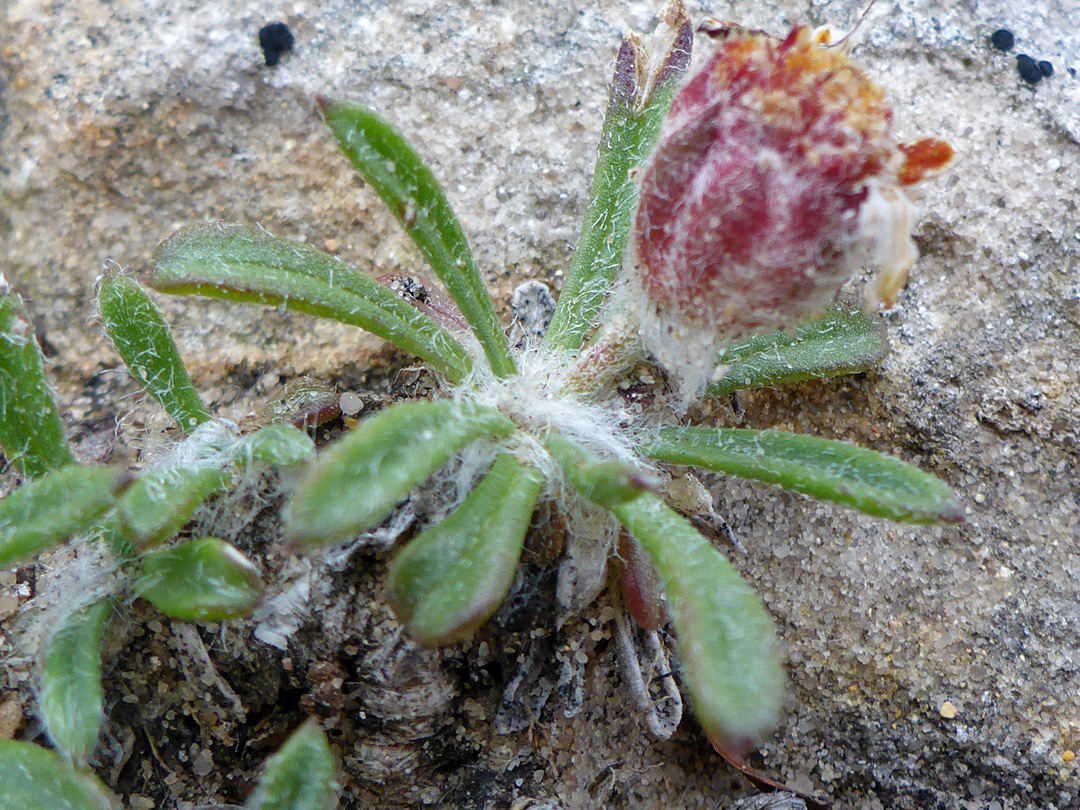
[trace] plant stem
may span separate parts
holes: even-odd
[[[638,325],[625,315],[621,314],[605,320],[592,343],[581,352],[569,373],[560,393],[564,395],[574,395],[589,399],[601,399],[609,393],[621,377],[646,356]]]

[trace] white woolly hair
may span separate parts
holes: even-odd
[[[55,629],[75,613],[100,600],[116,593],[122,588],[123,577],[116,559],[107,546],[99,541],[91,542],[86,538],[78,538],[42,557],[33,600],[23,607],[16,623],[17,631],[14,635],[18,642],[18,651],[28,659],[36,658]]]
[[[164,441],[159,444],[148,444],[145,448],[143,458],[149,470],[223,468],[232,461],[236,446],[240,439],[240,431],[237,425],[225,419],[212,419],[199,425],[184,439],[176,443]]]
[[[560,471],[540,442],[540,438],[551,431],[560,434],[606,460],[617,460],[636,467],[648,466],[633,450],[648,433],[648,426],[629,418],[615,401],[589,402],[562,391],[573,357],[568,353],[557,353],[542,347],[526,350],[515,356],[519,373],[505,379],[495,378],[482,363],[470,380],[458,390],[458,396],[498,410],[523,429],[511,439],[516,452],[542,469],[550,482],[562,479]]]

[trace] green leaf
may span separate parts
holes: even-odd
[[[514,429],[514,424],[494,410],[468,402],[443,402],[411,402],[394,405],[366,420],[351,434],[329,449],[297,487],[290,506],[286,537],[295,547],[310,548],[342,541],[354,534],[377,525],[417,486],[461,449],[480,438],[508,436]]]
[[[660,431],[658,440],[641,449],[644,455],[671,463],[699,466],[711,470],[778,485],[817,498],[847,505],[871,515],[912,523],[958,522],[964,520],[964,510],[953,491],[940,480],[890,456],[843,442],[778,431],[704,428],[665,428]]]
[[[0,274],[0,446],[8,460],[26,477],[36,477],[70,463],[72,459],[64,428],[58,413],[52,389],[44,373],[43,358],[19,296],[11,292],[5,279]]]
[[[139,548],[145,549],[169,540],[189,522],[197,509],[210,495],[224,490],[232,480],[229,474],[217,469],[205,468],[175,468],[147,471],[119,499],[116,512],[122,536]]]
[[[759,599],[722,554],[715,550],[688,522],[650,492],[611,509],[654,562],[666,594],[668,611],[677,631],[679,656],[695,713],[707,732],[730,749],[742,750],[757,743],[778,723],[783,701],[784,679],[773,625]]]
[[[144,289],[135,280],[116,273],[109,273],[102,279],[98,292],[98,301],[106,332],[132,375],[164,408],[186,434],[211,418],[192,383],[172,337],[170,328]]]
[[[30,743],[12,740],[0,740],[0,810],[119,810],[121,804],[92,773],[75,770],[55,752]]]
[[[739,390],[826,378],[866,371],[878,365],[888,352],[888,346],[879,320],[867,315],[859,308],[839,306],[831,309],[822,317],[802,323],[792,335],[783,330],[770,334],[754,336],[730,345],[719,361],[718,369],[725,368],[723,378],[709,385],[707,394],[720,396]]]
[[[294,732],[278,752],[267,761],[266,770],[245,806],[249,810],[334,810],[338,805],[336,793],[336,764],[325,735],[314,720],[310,720]]]
[[[245,436],[238,442],[235,453],[236,462],[246,467],[257,462],[277,467],[293,467],[309,463],[315,459],[315,445],[307,433],[291,425],[276,424],[267,426]]]
[[[508,454],[501,454],[490,471],[453,513],[409,542],[393,560],[388,571],[391,606],[412,637],[421,644],[442,644],[466,638],[496,611],[511,586],[543,479],[541,472]]]
[[[5,566],[23,557],[38,553],[92,527],[101,516],[115,504],[117,494],[131,481],[121,469],[69,465],[24,485],[0,501],[0,566]]]
[[[572,442],[557,434],[551,433],[544,440],[545,446],[562,468],[567,480],[581,496],[602,506],[608,507],[634,499],[651,488],[651,481],[642,471],[630,465],[617,461],[597,461],[589,454]]]
[[[319,317],[330,318],[362,328],[423,359],[454,383],[464,380],[471,367],[471,359],[463,347],[435,321],[406,302],[382,284],[329,255],[302,244],[281,239],[263,231],[233,225],[211,224],[186,228],[162,244],[153,256],[151,285],[160,291],[176,294],[199,294],[233,301],[282,306]]]
[[[59,751],[76,764],[85,765],[97,742],[104,717],[101,654],[103,632],[108,619],[113,615],[114,605],[111,599],[104,599],[72,613],[55,628],[48,639],[42,668],[39,700],[42,713],[49,736]]]
[[[209,537],[184,542],[172,547],[150,551],[141,557],[142,572],[135,582],[135,592],[170,617],[188,621],[220,621],[245,615],[256,607],[261,600],[264,588],[258,569],[234,546],[218,538]]]
[[[470,246],[461,225],[435,176],[417,152],[401,134],[377,114],[359,105],[320,97],[316,98],[323,118],[342,152],[377,193],[413,240],[472,328],[495,374],[502,378],[515,373],[515,367],[503,329],[498,320],[491,298],[477,269]]]
[[[609,104],[601,136],[589,203],[577,249],[546,336],[546,344],[552,348],[573,351],[580,348],[600,309],[622,264],[638,198],[638,187],[633,177],[634,171],[644,164],[658,138],[661,126],[669,110],[680,79],[689,63],[693,29],[688,17],[666,20],[673,32],[662,61],[657,59],[653,65],[633,34],[625,37],[617,57]],[[643,78],[651,65],[656,71],[652,86]]]

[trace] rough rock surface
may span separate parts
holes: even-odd
[[[1057,809],[1080,806],[1080,573],[1080,339],[1080,39],[1070,5],[914,1],[876,4],[864,23],[857,58],[890,92],[901,137],[932,135],[949,139],[960,155],[949,175],[927,187],[918,239],[923,256],[887,325],[894,350],[879,372],[858,378],[743,395],[736,425],[781,427],[850,440],[901,456],[950,481],[970,508],[961,528],[903,528],[737,480],[708,480],[746,554],[736,559],[775,615],[788,650],[791,687],[787,720],[763,752],[762,768],[848,808]],[[320,126],[311,98],[317,92],[360,100],[380,110],[418,144],[448,188],[505,317],[514,285],[529,278],[559,286],[584,208],[613,56],[624,27],[647,28],[655,7],[649,2],[370,0],[66,2],[7,0],[0,8],[0,270],[26,296],[47,344],[66,419],[76,438],[99,442],[131,408],[132,386],[93,324],[92,284],[106,260],[137,271],[157,243],[181,225],[209,218],[251,222],[325,248],[374,273],[419,269],[420,258],[371,192],[348,170]],[[112,676],[113,733],[102,774],[125,790],[134,809],[240,801],[259,762],[304,711],[328,717],[348,775],[349,807],[508,807],[533,796],[567,807],[718,808],[739,784],[689,719],[669,743],[651,741],[619,681],[602,604],[552,637],[523,635],[519,648],[552,670],[581,674],[581,710],[571,689],[558,689],[521,732],[496,733],[500,696],[519,665],[504,635],[440,654],[402,650],[377,587],[379,563],[370,557],[318,571],[267,552],[263,564],[322,606],[281,651],[253,638],[250,626],[197,634],[135,619]],[[360,392],[392,385],[405,359],[356,331],[285,313],[186,300],[162,300],[198,384],[215,406],[239,417],[261,404],[275,384],[305,372]],[[862,2],[739,2],[711,12],[778,33],[794,22],[850,26]],[[257,46],[258,27],[276,18],[289,23],[297,46],[270,69]],[[33,590],[33,575],[1,573],[0,620]],[[1054,76],[1031,88],[1016,73],[1016,52],[1054,62]],[[987,37],[1003,25],[1018,35],[1010,55],[991,49]],[[9,690],[0,697],[5,730],[19,713]],[[9,657],[3,685],[12,690],[26,672]],[[148,687],[125,678],[164,669]],[[3,625],[4,655],[16,640]],[[552,690],[543,671],[532,686]]]

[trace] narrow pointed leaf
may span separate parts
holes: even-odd
[[[719,396],[742,390],[838,376],[865,371],[877,366],[887,354],[888,346],[880,321],[855,307],[839,306],[830,310],[823,316],[800,325],[793,334],[783,331],[752,337],[735,343],[726,350],[717,368],[724,375],[708,387],[708,394]]]
[[[130,482],[127,474],[116,468],[103,468],[69,465],[28,483],[13,492],[0,502],[0,567],[24,557],[38,553],[94,526],[95,522],[115,504],[117,495]]]
[[[641,470],[619,461],[597,461],[576,445],[562,436],[552,433],[543,440],[546,448],[559,463],[567,480],[580,495],[600,505],[608,507],[634,499],[651,488],[652,482]]]
[[[391,606],[412,637],[421,644],[441,644],[466,638],[499,608],[512,583],[543,479],[539,471],[506,453],[498,457],[492,469],[451,515],[410,541],[392,561],[388,574]]]
[[[0,446],[8,460],[26,477],[37,477],[71,462],[72,458],[63,425],[58,413],[52,389],[44,373],[42,353],[26,315],[21,298],[10,290],[5,279],[0,274]]]
[[[610,99],[601,136],[589,203],[577,249],[546,336],[546,344],[554,348],[574,351],[580,348],[599,311],[622,264],[639,192],[632,173],[645,162],[658,137],[661,125],[669,110],[680,79],[689,64],[694,28],[683,10],[665,21],[671,30],[665,53],[655,64],[656,73],[650,86],[647,74],[649,58],[633,33],[624,39],[617,58]]]
[[[336,790],[336,764],[325,735],[314,720],[309,720],[290,736],[280,750],[267,761],[266,770],[245,806],[246,810],[334,810],[338,805]]]
[[[783,701],[784,681],[773,624],[758,598],[722,554],[715,550],[688,522],[650,492],[612,508],[613,512],[653,560],[666,594],[668,611],[677,631],[679,656],[695,713],[709,735],[735,750],[744,750],[758,742],[778,723]]]
[[[417,152],[401,134],[377,114],[359,105],[317,97],[321,114],[341,150],[357,170],[379,195],[402,226],[411,237],[470,325],[497,377],[507,377],[516,371],[507,340],[496,315],[493,303],[475,264],[472,252],[461,225],[435,176]]]
[[[0,740],[0,810],[119,810],[121,804],[92,773],[74,769],[55,752],[34,744],[15,740]]]
[[[306,432],[290,425],[277,424],[267,426],[243,437],[238,444],[235,453],[237,463],[246,466],[256,463],[261,463],[276,467],[292,467],[309,463],[315,459],[315,445]]]
[[[212,494],[224,490],[231,481],[231,475],[217,468],[177,468],[146,471],[118,500],[116,513],[123,536],[142,550],[169,540],[190,521],[198,507]]]
[[[151,286],[171,294],[199,294],[233,301],[285,306],[289,309],[358,326],[429,362],[437,370],[455,383],[465,379],[472,362],[464,348],[433,320],[405,302],[386,287],[336,258],[308,246],[278,238],[266,232],[235,225],[209,224],[184,229],[161,245],[153,256]]]
[[[940,480],[890,456],[843,442],[778,431],[702,428],[668,428],[660,430],[658,440],[641,449],[645,455],[666,462],[689,465],[778,485],[817,498],[847,505],[871,515],[905,522],[926,524],[963,521],[964,510],[952,489]]]
[[[101,648],[104,629],[114,610],[112,599],[105,599],[75,612],[64,619],[49,637],[42,668],[39,698],[43,718],[51,740],[59,751],[76,765],[85,765],[97,742],[104,717]]]
[[[98,292],[98,301],[106,332],[132,375],[163,407],[186,434],[211,417],[195,389],[173,340],[170,327],[144,289],[135,280],[112,272],[102,279]]]
[[[395,405],[366,420],[350,435],[329,449],[298,486],[290,505],[287,537],[295,547],[315,547],[345,540],[351,535],[377,525],[420,483],[467,445],[482,438],[507,436],[514,430],[514,424],[494,410],[467,402],[415,402]]]
[[[220,621],[244,615],[254,609],[261,600],[264,587],[257,569],[243,554],[230,544],[220,539],[211,537],[187,541],[172,547],[150,551],[141,557],[142,572],[135,584],[135,592],[170,617],[188,621]]]

